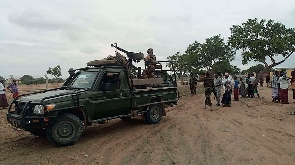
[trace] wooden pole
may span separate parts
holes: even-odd
[[[46,79],[46,90],[48,90],[48,77],[46,74],[44,75]]]

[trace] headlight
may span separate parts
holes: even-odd
[[[34,114],[43,114],[44,113],[44,109],[43,105],[35,105],[34,109],[33,113],[34,111]]]

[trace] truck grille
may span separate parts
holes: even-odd
[[[18,102],[18,105],[15,109],[17,114],[20,115],[21,115],[24,108],[26,104],[26,102]],[[33,108],[31,104],[28,104],[26,107],[25,112],[24,116],[25,114],[25,116],[33,114],[32,113]]]

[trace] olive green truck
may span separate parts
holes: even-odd
[[[69,71],[70,76],[60,88],[50,89],[22,95],[12,101],[8,109],[7,120],[13,127],[25,130],[36,136],[46,136],[50,142],[57,146],[68,146],[73,144],[78,141],[85,128],[93,123],[103,123],[109,120],[119,118],[123,120],[128,120],[134,117],[142,117],[150,124],[157,124],[166,113],[165,108],[172,106],[177,104],[179,94],[177,88],[175,79],[161,68],[161,62],[158,62],[155,72],[156,78],[148,79],[140,79],[140,74],[136,77],[132,76],[130,69],[132,57],[132,52],[127,52],[129,64],[125,64],[119,63],[113,60],[98,60],[87,63],[87,67]]]

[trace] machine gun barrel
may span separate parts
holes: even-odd
[[[128,54],[132,54],[134,52],[129,52],[122,48],[118,47],[116,43],[112,44],[111,43],[111,47],[114,47],[118,50],[122,52],[127,54],[128,57]]]
[[[126,54],[128,58],[133,60],[135,61],[139,61],[143,59],[144,58],[144,54],[140,52],[138,53],[130,52],[124,49],[117,46],[117,43],[113,43],[115,44],[111,44],[111,47],[113,47],[122,52]]]

